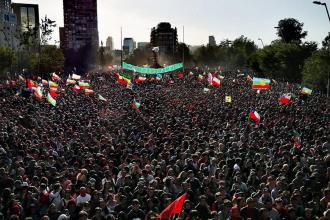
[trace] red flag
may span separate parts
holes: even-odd
[[[182,73],[178,73],[177,75],[179,79],[184,77],[184,74]]]
[[[179,197],[169,205],[158,215],[158,219],[170,219],[173,215],[178,214],[180,214],[182,210],[183,205],[187,195],[187,193],[184,193],[183,195]]]
[[[283,104],[287,104],[286,105],[290,104],[291,100],[290,102],[291,98],[291,95],[289,94],[285,94],[283,95],[279,98],[279,102]]]
[[[58,96],[60,95],[57,93],[56,94],[57,89],[52,89],[52,87],[49,91],[49,94],[54,98]]]

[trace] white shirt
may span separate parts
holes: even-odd
[[[90,194],[85,193],[87,194],[84,196],[84,197],[80,195],[78,196],[76,200],[77,204],[78,205],[83,204],[90,201],[91,197]]]

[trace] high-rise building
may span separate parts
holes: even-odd
[[[113,38],[110,36],[109,36],[106,41],[106,49],[110,51],[112,51],[114,49]]]
[[[35,38],[39,39],[39,9],[38,5],[34,4],[27,4],[13,3],[12,6],[13,11],[16,15],[17,19],[17,24],[20,31],[25,32],[31,30],[36,30],[35,34]]]
[[[123,45],[123,50],[125,51],[126,55],[127,53],[130,54],[133,52],[136,47],[136,42],[132,39],[134,38],[124,38]]]
[[[17,29],[17,20],[16,15],[12,12],[11,7],[11,0],[1,0],[0,3],[0,47],[8,47],[12,49],[16,49],[17,47],[16,31]]]
[[[170,23],[164,22],[158,24],[157,28],[152,28],[151,33],[151,37],[150,41],[151,47],[159,47],[159,54],[162,55],[174,56],[174,55],[177,51],[178,47],[177,30],[176,28],[172,28]]]
[[[214,36],[209,36],[209,43],[207,43],[211,46],[216,46],[216,41]]]
[[[138,42],[137,44],[137,48],[142,49],[148,48],[147,47],[151,44],[148,42]]]
[[[66,70],[71,70],[75,68],[79,72],[84,72],[95,67],[96,63],[98,46],[99,42],[98,35],[97,10],[97,0],[63,0],[64,12],[64,33],[63,46],[65,57],[65,66]]]

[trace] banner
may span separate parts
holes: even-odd
[[[123,64],[122,68],[125,69],[133,71],[138,73],[149,74],[160,74],[170,72],[179,69],[183,67],[183,64],[181,63],[174,64],[163,68],[147,68],[135,66],[127,63],[123,62]]]

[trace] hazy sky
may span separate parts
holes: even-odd
[[[274,29],[280,19],[291,17],[295,18],[304,23],[304,30],[308,31],[308,35],[306,39],[321,42],[330,30],[330,24],[324,6],[314,5],[311,0],[98,0],[98,21],[99,37],[104,43],[108,35],[114,37],[114,44],[115,48],[120,48],[120,27],[123,26],[123,37],[133,37],[135,41],[140,42],[149,41],[151,28],[163,21],[168,21],[174,26],[178,28],[179,41],[182,42],[182,28],[184,25],[185,35],[185,42],[190,45],[196,45],[207,44],[209,35],[214,35],[217,43],[227,38],[232,39],[244,35],[250,39],[255,41],[257,45],[261,47],[261,43],[258,38],[262,39],[266,45],[276,38],[276,30]],[[40,18],[47,14],[50,18],[57,21],[58,26],[63,26],[63,0],[12,0],[14,2],[39,4]],[[59,37],[58,28],[57,27],[53,37],[58,41]],[[326,2],[330,8],[330,0],[322,0]]]

